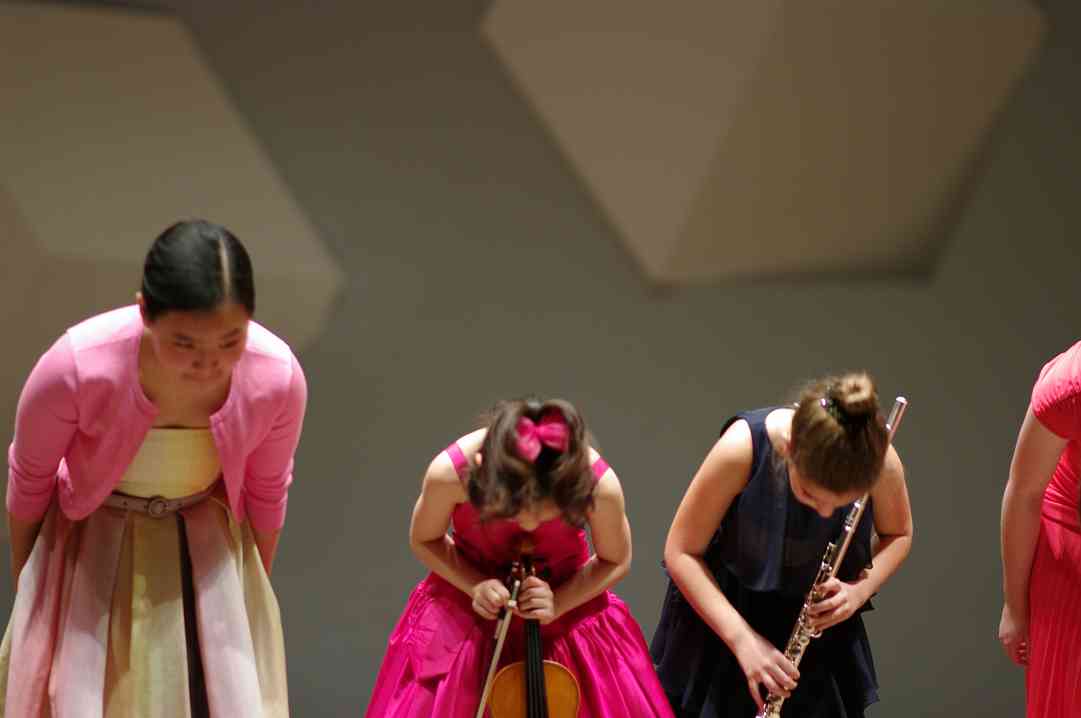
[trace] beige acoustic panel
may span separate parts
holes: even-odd
[[[64,326],[50,309],[43,310],[40,305],[42,300],[51,303],[43,288],[53,274],[48,262],[43,261],[34,236],[6,187],[0,182],[0,245],[3,251],[3,268],[0,272],[0,333],[4,338],[4,349],[0,356],[0,419],[5,427],[10,427],[19,390],[34,362]]]
[[[51,302],[77,317],[133,300],[146,250],[157,233],[179,218],[203,217],[230,227],[249,249],[256,269],[258,319],[300,349],[320,333],[345,277],[214,75],[208,70],[186,29],[173,16],[54,5],[0,4],[0,134],[3,138],[0,181],[7,190],[9,211],[18,215],[31,274],[46,268],[49,279],[21,295],[27,309],[44,315]],[[0,294],[8,298],[8,288],[0,284]]]
[[[497,0],[483,21],[482,32],[650,278],[666,283],[750,276],[865,271],[891,273],[927,268],[935,256],[938,222],[952,201],[996,113],[1042,37],[1042,15],[1024,0],[1003,0],[974,4],[916,0],[906,3],[782,0],[672,4],[599,0],[594,2]]]

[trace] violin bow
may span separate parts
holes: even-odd
[[[486,707],[496,673],[500,656],[509,627],[514,614],[511,610],[517,606],[516,601],[521,581],[518,579],[514,579],[509,600],[497,627],[495,648],[483,688],[481,698],[475,718],[483,718]]]

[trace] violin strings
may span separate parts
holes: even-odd
[[[529,666],[527,670],[527,679],[530,709],[529,718],[548,718],[548,711],[543,662],[539,623],[535,620],[529,620],[526,627],[528,633],[527,644],[527,650],[529,654]]]

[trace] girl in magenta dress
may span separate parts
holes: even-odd
[[[563,664],[575,675],[581,691],[580,718],[670,718],[672,713],[656,676],[641,631],[623,601],[607,590],[628,572],[632,543],[617,475],[589,445],[581,416],[569,402],[522,400],[499,404],[483,428],[461,438],[431,461],[413,515],[409,536],[415,553],[433,571],[413,591],[391,638],[367,711],[368,718],[474,718],[493,649],[496,618],[510,597],[504,582],[521,538],[532,539],[534,557],[547,568],[546,580],[532,576],[522,583],[513,622],[500,659],[501,665],[523,659],[523,617],[540,621],[545,658]],[[589,526],[594,552],[585,535]]]
[[[1078,477],[1081,463],[1081,341],[1045,364],[1033,389],[1030,406],[1019,433],[1002,507],[1002,542],[1005,600],[998,634],[1008,657],[1026,668],[1027,718],[1045,718],[1081,715],[1081,573],[1081,482]]]

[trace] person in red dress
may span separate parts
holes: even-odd
[[[1081,714],[1081,573],[1081,405],[1081,341],[1049,361],[1042,369],[1033,390],[1030,404],[1019,433],[1002,502],[1001,541],[1005,595],[998,637],[1010,659],[1026,668],[1027,718],[1047,718]]]

